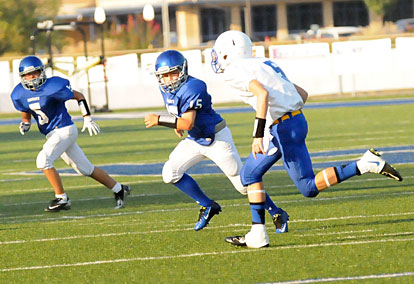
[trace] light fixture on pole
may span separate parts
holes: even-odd
[[[143,8],[143,19],[148,22],[153,21],[155,17],[155,13],[154,8],[151,4],[146,4]]]
[[[100,59],[102,66],[103,64],[104,83],[105,95],[106,103],[103,107],[101,111],[109,111],[109,105],[108,88],[108,84],[107,86],[108,81],[106,71],[106,60],[105,56],[104,39],[104,24],[106,20],[106,14],[104,9],[105,8],[97,6],[95,10],[94,15],[94,19],[95,23],[99,25],[101,28],[101,54]]]

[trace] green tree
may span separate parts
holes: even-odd
[[[6,52],[12,52],[27,53],[30,47],[30,36],[36,28],[37,22],[46,19],[53,19],[57,14],[60,3],[60,0],[16,0],[12,1],[8,0],[0,0],[0,56]]]
[[[382,24],[383,20],[383,19],[386,13],[397,1],[398,0],[364,0],[365,3],[369,10],[373,13],[378,16],[381,21]]]

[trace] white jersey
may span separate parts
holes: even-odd
[[[242,58],[231,62],[224,72],[224,80],[234,88],[240,90],[239,94],[243,101],[251,105],[256,111],[257,99],[249,90],[249,84],[254,79],[260,82],[268,92],[268,99],[267,124],[271,123],[285,114],[302,108],[304,104],[302,99],[295,87],[288,79],[278,65],[274,62],[267,58]]]

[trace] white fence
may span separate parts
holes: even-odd
[[[359,92],[404,89],[414,89],[414,38],[397,38],[395,48],[391,48],[391,39],[386,39],[363,41],[332,42],[332,53],[328,43],[314,43],[291,45],[269,46],[269,57],[275,60],[282,68],[290,80],[307,90],[311,96],[315,95],[349,93],[355,94]],[[108,82],[108,103],[110,109],[120,109],[154,107],[162,106],[163,102],[158,89],[158,84],[153,72],[155,60],[159,53],[147,53],[138,58],[136,54],[130,54],[108,58],[106,67]],[[189,73],[205,81],[214,103],[238,101],[238,97],[221,81],[220,75],[214,74],[210,66],[210,50],[206,49],[203,53],[199,50],[182,51],[189,62]],[[57,75],[68,78],[71,82],[73,88],[80,91],[89,99],[88,94],[87,75],[85,69],[95,58],[89,58],[88,62],[84,57],[66,58],[53,58],[63,73],[55,70],[53,75]],[[2,79],[0,86],[0,112],[14,112],[10,98],[10,94],[15,85],[19,83],[18,68],[19,60],[13,60],[11,71],[9,62],[0,61],[0,75]],[[90,87],[90,104],[99,108],[106,104],[105,88],[102,65],[97,65],[89,69]],[[258,56],[263,56],[265,47],[257,46],[254,53]],[[78,109],[75,102],[68,104],[69,109]],[[48,69],[48,76],[52,75]]]

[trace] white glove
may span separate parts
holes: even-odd
[[[31,126],[31,123],[29,122],[20,122],[19,129],[19,130],[21,134],[21,135],[25,135],[25,133],[29,131]]]
[[[84,119],[84,124],[82,129],[81,132],[84,132],[85,129],[89,129],[88,130],[91,137],[94,133],[96,136],[99,132],[100,134],[100,128],[96,122],[94,122],[90,116],[85,116]]]

